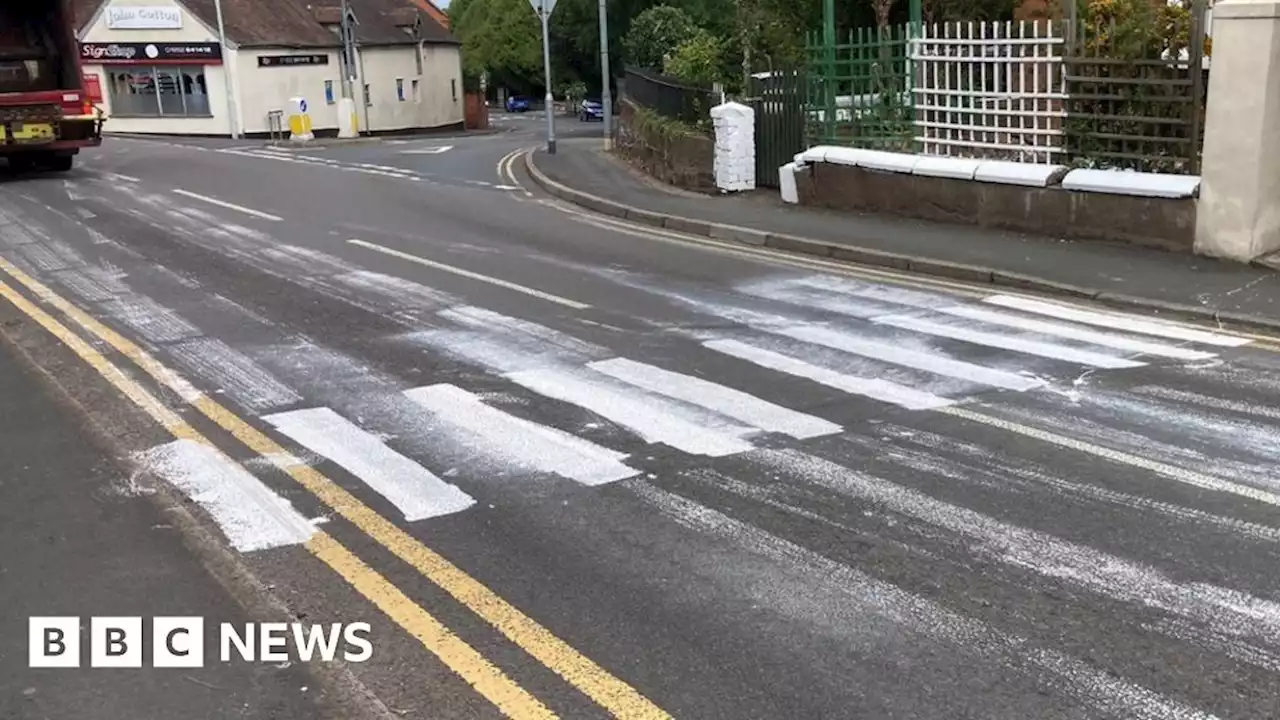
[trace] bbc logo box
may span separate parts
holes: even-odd
[[[139,617],[91,617],[87,626],[89,666],[95,668],[142,668],[144,659],[144,644],[143,619]],[[82,653],[81,617],[30,617],[29,622],[29,668],[81,668]],[[200,617],[155,617],[152,622],[151,643],[151,665],[160,668],[195,668],[204,666],[204,619]]]

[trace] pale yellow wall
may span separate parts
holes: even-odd
[[[374,132],[392,131],[413,128],[428,128],[460,123],[464,118],[464,105],[462,93],[459,54],[455,46],[429,46],[425,47],[421,74],[418,74],[414,54],[418,48],[411,46],[388,48],[364,48],[360,51],[363,63],[361,82],[370,86],[371,107],[363,107],[363,94],[357,91],[358,107],[364,129]],[[403,79],[405,100],[399,102],[396,81]],[[415,99],[412,87],[414,79],[419,81],[419,96]],[[456,99],[451,92],[451,79],[457,87]]]
[[[237,58],[240,103],[245,133],[260,133],[268,131],[268,113],[272,110],[287,110],[289,98],[302,97],[307,100],[313,128],[317,130],[336,130],[338,119],[335,105],[327,105],[325,101],[325,80],[333,81],[335,100],[341,96],[341,74],[340,55],[337,50],[287,50],[255,49],[238,51]],[[329,57],[329,65],[258,68],[259,56],[309,55],[326,53]]]
[[[102,83],[105,97],[103,103],[110,119],[104,128],[107,133],[121,132],[214,135],[227,135],[231,132],[226,109],[226,72],[222,66],[204,66],[211,117],[118,117],[113,114],[108,70],[127,70],[130,66],[112,65],[108,66],[87,64],[83,66],[84,73],[97,75]],[[218,42],[217,34],[198,19],[170,0],[112,0],[112,6],[177,6],[182,13],[182,28],[178,30],[120,30],[107,27],[105,8],[83,32],[80,39],[84,42],[99,43]]]

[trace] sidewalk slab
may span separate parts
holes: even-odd
[[[664,218],[664,227],[729,239],[739,236],[756,245],[762,235],[770,246],[858,262],[1030,290],[1091,298],[1103,302],[1204,320],[1209,319],[1280,330],[1280,272],[1194,256],[1099,242],[1065,240],[964,225],[945,225],[889,216],[837,212],[784,204],[777,192],[764,190],[739,195],[694,197],[657,187],[593,142],[565,141],[554,156],[538,151],[528,157],[532,177],[550,193],[600,212],[626,217]]]
[[[0,340],[0,396],[5,400],[0,417],[0,598],[0,718],[15,720],[58,718],[93,720],[276,720],[329,717],[314,701],[320,690],[302,665],[205,662],[204,668],[166,669],[90,669],[87,633],[90,616],[143,616],[145,629],[153,616],[202,616],[206,622],[205,656],[217,657],[216,625],[221,622],[244,623],[250,618],[185,547],[173,520],[131,483],[129,473],[81,423],[79,411],[63,399],[5,340]],[[28,618],[32,616],[78,616],[83,626],[80,669],[33,669],[28,667]]]

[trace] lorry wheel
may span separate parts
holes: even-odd
[[[74,157],[69,155],[60,155],[51,157],[47,159],[47,166],[51,171],[58,172],[64,172],[69,171],[73,168],[74,162]]]

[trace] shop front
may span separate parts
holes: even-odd
[[[129,5],[119,0],[106,4],[81,35],[79,50],[88,88],[101,96],[100,104],[108,115],[108,131],[169,134],[226,135],[231,133],[225,86],[225,56],[213,30],[178,4]]]

